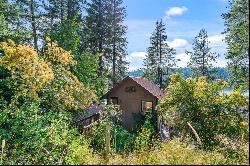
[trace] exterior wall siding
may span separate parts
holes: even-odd
[[[107,95],[107,99],[109,103],[113,97],[118,97],[118,106],[119,104],[122,111],[122,118],[123,126],[130,131],[131,131],[135,128],[135,124],[136,125],[133,117],[133,113],[138,113],[141,111],[142,107],[141,102],[144,101],[149,101],[153,102],[153,109],[154,109],[157,103],[157,98],[150,93],[135,82],[133,80],[129,79],[119,85],[114,91]],[[135,92],[127,92],[126,93],[125,88],[129,86],[135,86]]]

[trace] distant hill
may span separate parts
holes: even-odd
[[[228,72],[226,68],[221,67],[217,67],[213,69],[217,71],[216,72],[215,78],[217,79],[221,79],[228,80]],[[189,68],[174,68],[174,73],[177,72],[179,72],[183,74],[185,78],[187,78],[191,77],[191,69]],[[137,70],[136,70],[128,72],[128,76],[135,77],[142,77],[143,75],[143,70],[139,69]]]
[[[136,70],[128,72],[128,76],[135,77],[142,77],[143,75],[143,70],[139,69],[137,70]]]

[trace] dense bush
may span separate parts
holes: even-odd
[[[178,130],[181,136],[194,135],[193,133],[189,134],[190,129],[187,123],[190,123],[192,127],[196,130],[201,140],[203,147],[207,148],[220,142],[216,137],[221,134],[233,139],[241,139],[243,142],[248,136],[249,131],[248,128],[248,120],[247,120],[243,110],[248,110],[248,104],[247,99],[243,96],[239,90],[235,90],[229,95],[222,93],[227,84],[225,81],[221,80],[214,82],[208,83],[204,76],[197,79],[192,79],[190,78],[186,80],[178,73],[171,76],[171,85],[167,89],[167,94],[158,106],[159,113],[160,112],[168,125],[173,127]]]
[[[130,155],[126,156],[119,155],[115,154],[111,155],[108,164],[132,165],[188,165],[209,165],[244,164],[249,164],[248,158],[245,158],[239,162],[239,161],[229,158],[224,154],[217,151],[208,152],[201,150],[196,149],[194,145],[190,145],[189,143],[185,143],[185,141],[180,141],[179,139],[175,139],[168,142],[162,144],[162,148],[158,149],[142,151],[138,153],[134,153]]]
[[[82,164],[91,163],[93,157],[87,142],[71,125],[72,114],[70,110],[84,110],[95,97],[94,93],[87,87],[82,84],[70,71],[70,66],[76,64],[73,57],[70,52],[65,51],[56,44],[48,40],[47,47],[43,55],[39,56],[33,48],[23,45],[17,45],[12,41],[4,42],[0,44],[0,48],[4,54],[0,58],[1,71],[4,71],[4,75],[1,72],[0,85],[0,140],[6,142],[1,155],[3,159],[3,164],[70,164],[75,163]]]
[[[63,110],[59,111],[55,110],[45,111],[40,108],[38,103],[32,102],[26,102],[19,108],[15,107],[11,108],[7,108],[1,111],[0,110],[1,123],[0,140],[5,140],[6,144],[4,151],[3,165],[4,164],[64,164],[71,163],[80,157],[82,163],[87,162],[89,155],[91,152],[86,141],[78,134],[76,130],[70,127],[71,119],[71,115]]]
[[[135,150],[140,152],[143,151],[151,150],[152,148],[156,148],[160,143],[160,142],[159,138],[156,137],[155,128],[155,124],[153,121],[153,114],[150,112],[146,112],[145,114],[145,118],[144,118],[142,126],[141,126],[139,131],[135,136]]]
[[[32,99],[43,101],[47,107],[57,107],[62,106],[68,109],[84,109],[91,102],[96,98],[94,94],[91,89],[85,86],[71,73],[70,68],[71,65],[76,65],[76,62],[70,52],[64,50],[54,43],[49,39],[47,39],[47,46],[42,57],[44,58],[39,57],[37,52],[32,48],[28,46],[22,45],[17,45],[12,41],[4,42],[0,43],[0,50],[4,51],[4,56],[0,57],[0,66],[6,69],[10,72],[10,76],[4,78],[7,87],[13,91],[13,95],[15,99],[26,98],[28,97]],[[17,100],[13,101],[16,102]]]
[[[133,147],[134,136],[125,129],[122,125],[120,119],[121,114],[121,110],[117,106],[111,105],[104,110],[102,115],[104,118],[94,124],[91,130],[91,132],[88,140],[89,140],[90,144],[98,154],[103,154],[105,153],[105,148],[106,144],[105,144],[107,128],[109,128],[110,136],[110,146],[112,151],[120,153],[127,153],[132,151]]]

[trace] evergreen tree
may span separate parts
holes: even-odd
[[[111,25],[108,25],[107,18],[107,0],[93,0],[89,3],[87,3],[87,11],[86,24],[87,28],[89,31],[89,39],[88,37],[89,48],[91,52],[95,54],[100,53],[99,60],[99,76],[100,76],[104,75],[104,71],[107,61],[107,56],[109,51],[107,42],[108,36],[108,27]]]
[[[84,16],[83,16],[85,1],[81,0],[74,1],[68,0],[62,1],[54,0],[50,0],[50,4],[46,8],[49,18],[50,22],[47,26],[47,33],[53,41],[56,41],[60,46],[66,50],[71,51],[77,61],[77,66],[72,68],[72,70],[81,82],[88,86],[92,87],[98,95],[102,94],[106,87],[105,85],[104,78],[97,75],[98,67],[98,61],[97,61],[99,54],[96,52],[89,52],[88,45],[89,47],[87,35],[89,31],[88,27],[86,27],[86,22]]]
[[[125,36],[127,28],[127,27],[122,24],[125,18],[126,13],[125,9],[122,5],[123,1],[121,0],[110,0],[110,2],[109,7],[111,12],[110,13],[111,31],[111,35],[110,40],[112,47],[112,49],[110,57],[112,61],[112,82],[113,86],[115,85],[124,78],[126,73],[127,69],[126,65],[128,64],[125,60],[127,53],[126,48],[127,50],[127,41]]]
[[[198,36],[195,37],[195,40],[193,44],[193,52],[187,51],[186,50],[186,54],[190,55],[190,61],[188,64],[188,68],[189,66],[192,70],[192,76],[194,77],[205,76],[209,79],[212,79],[213,74],[213,70],[211,62],[215,62],[218,55],[215,54],[217,53],[211,52],[211,47],[210,49],[209,44],[207,32],[205,29],[201,29],[198,35]]]
[[[14,1],[2,0],[0,2],[0,41],[6,41],[7,39],[11,39],[18,43],[23,42],[23,43],[27,43],[29,40],[31,32],[22,22],[22,15],[24,14],[24,10],[21,7],[18,2]]]
[[[175,67],[176,61],[175,56],[176,52],[174,49],[169,47],[166,41],[167,37],[166,32],[166,26],[162,21],[157,21],[156,26],[156,28],[152,35],[150,39],[151,46],[147,49],[148,54],[146,55],[146,59],[144,59],[144,64],[145,68],[144,72],[144,76],[162,89],[164,89],[164,87],[168,85],[169,80],[169,76],[171,73],[171,69],[174,65]]]
[[[123,1],[121,0],[92,0],[92,2],[87,4],[87,12],[88,14],[86,18],[86,25],[89,32],[89,36],[88,40],[89,48],[93,54],[100,53],[99,60],[99,76],[103,76],[105,72],[106,74],[110,69],[112,70],[110,78],[113,86],[125,76],[127,62],[125,61],[127,42],[125,35],[127,27],[123,25],[123,22],[126,14],[125,9],[122,5]]]
[[[52,40],[57,41],[58,44],[62,47],[67,50],[71,50],[73,54],[77,54],[80,46],[79,47],[81,37],[80,36],[80,30],[84,27],[83,22],[83,15],[82,17],[83,8],[81,7],[84,3],[84,1],[82,0],[74,0],[76,1],[68,0],[61,0],[63,1],[55,0],[49,0],[49,3],[45,8],[47,12],[47,24],[46,35],[50,36]]]
[[[226,13],[222,14],[223,19],[225,20],[225,24],[226,28],[224,32],[225,35],[226,33],[226,38],[225,38],[228,45],[227,50],[226,58],[230,61],[229,62],[228,64],[230,81],[233,86],[238,86],[241,84],[245,84],[248,88],[249,84],[249,0],[229,0],[229,11]]]
[[[44,12],[44,1],[34,0],[16,0],[16,2],[23,11],[24,11],[22,15],[21,16],[20,22],[23,26],[28,27],[31,32],[31,37],[29,38],[29,42],[35,49],[40,50],[42,47],[43,46],[39,43],[42,43],[44,39],[43,36],[43,29],[44,17],[46,16]]]

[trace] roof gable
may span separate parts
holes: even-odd
[[[141,77],[140,78],[132,77],[127,76],[129,77],[124,78],[120,83],[113,88],[108,91],[102,98],[106,97],[108,95],[114,91],[125,81],[129,79],[130,79],[134,82],[141,86],[144,89],[150,93],[154,96],[159,99],[162,99],[164,94],[162,90],[150,82],[146,79]]]

